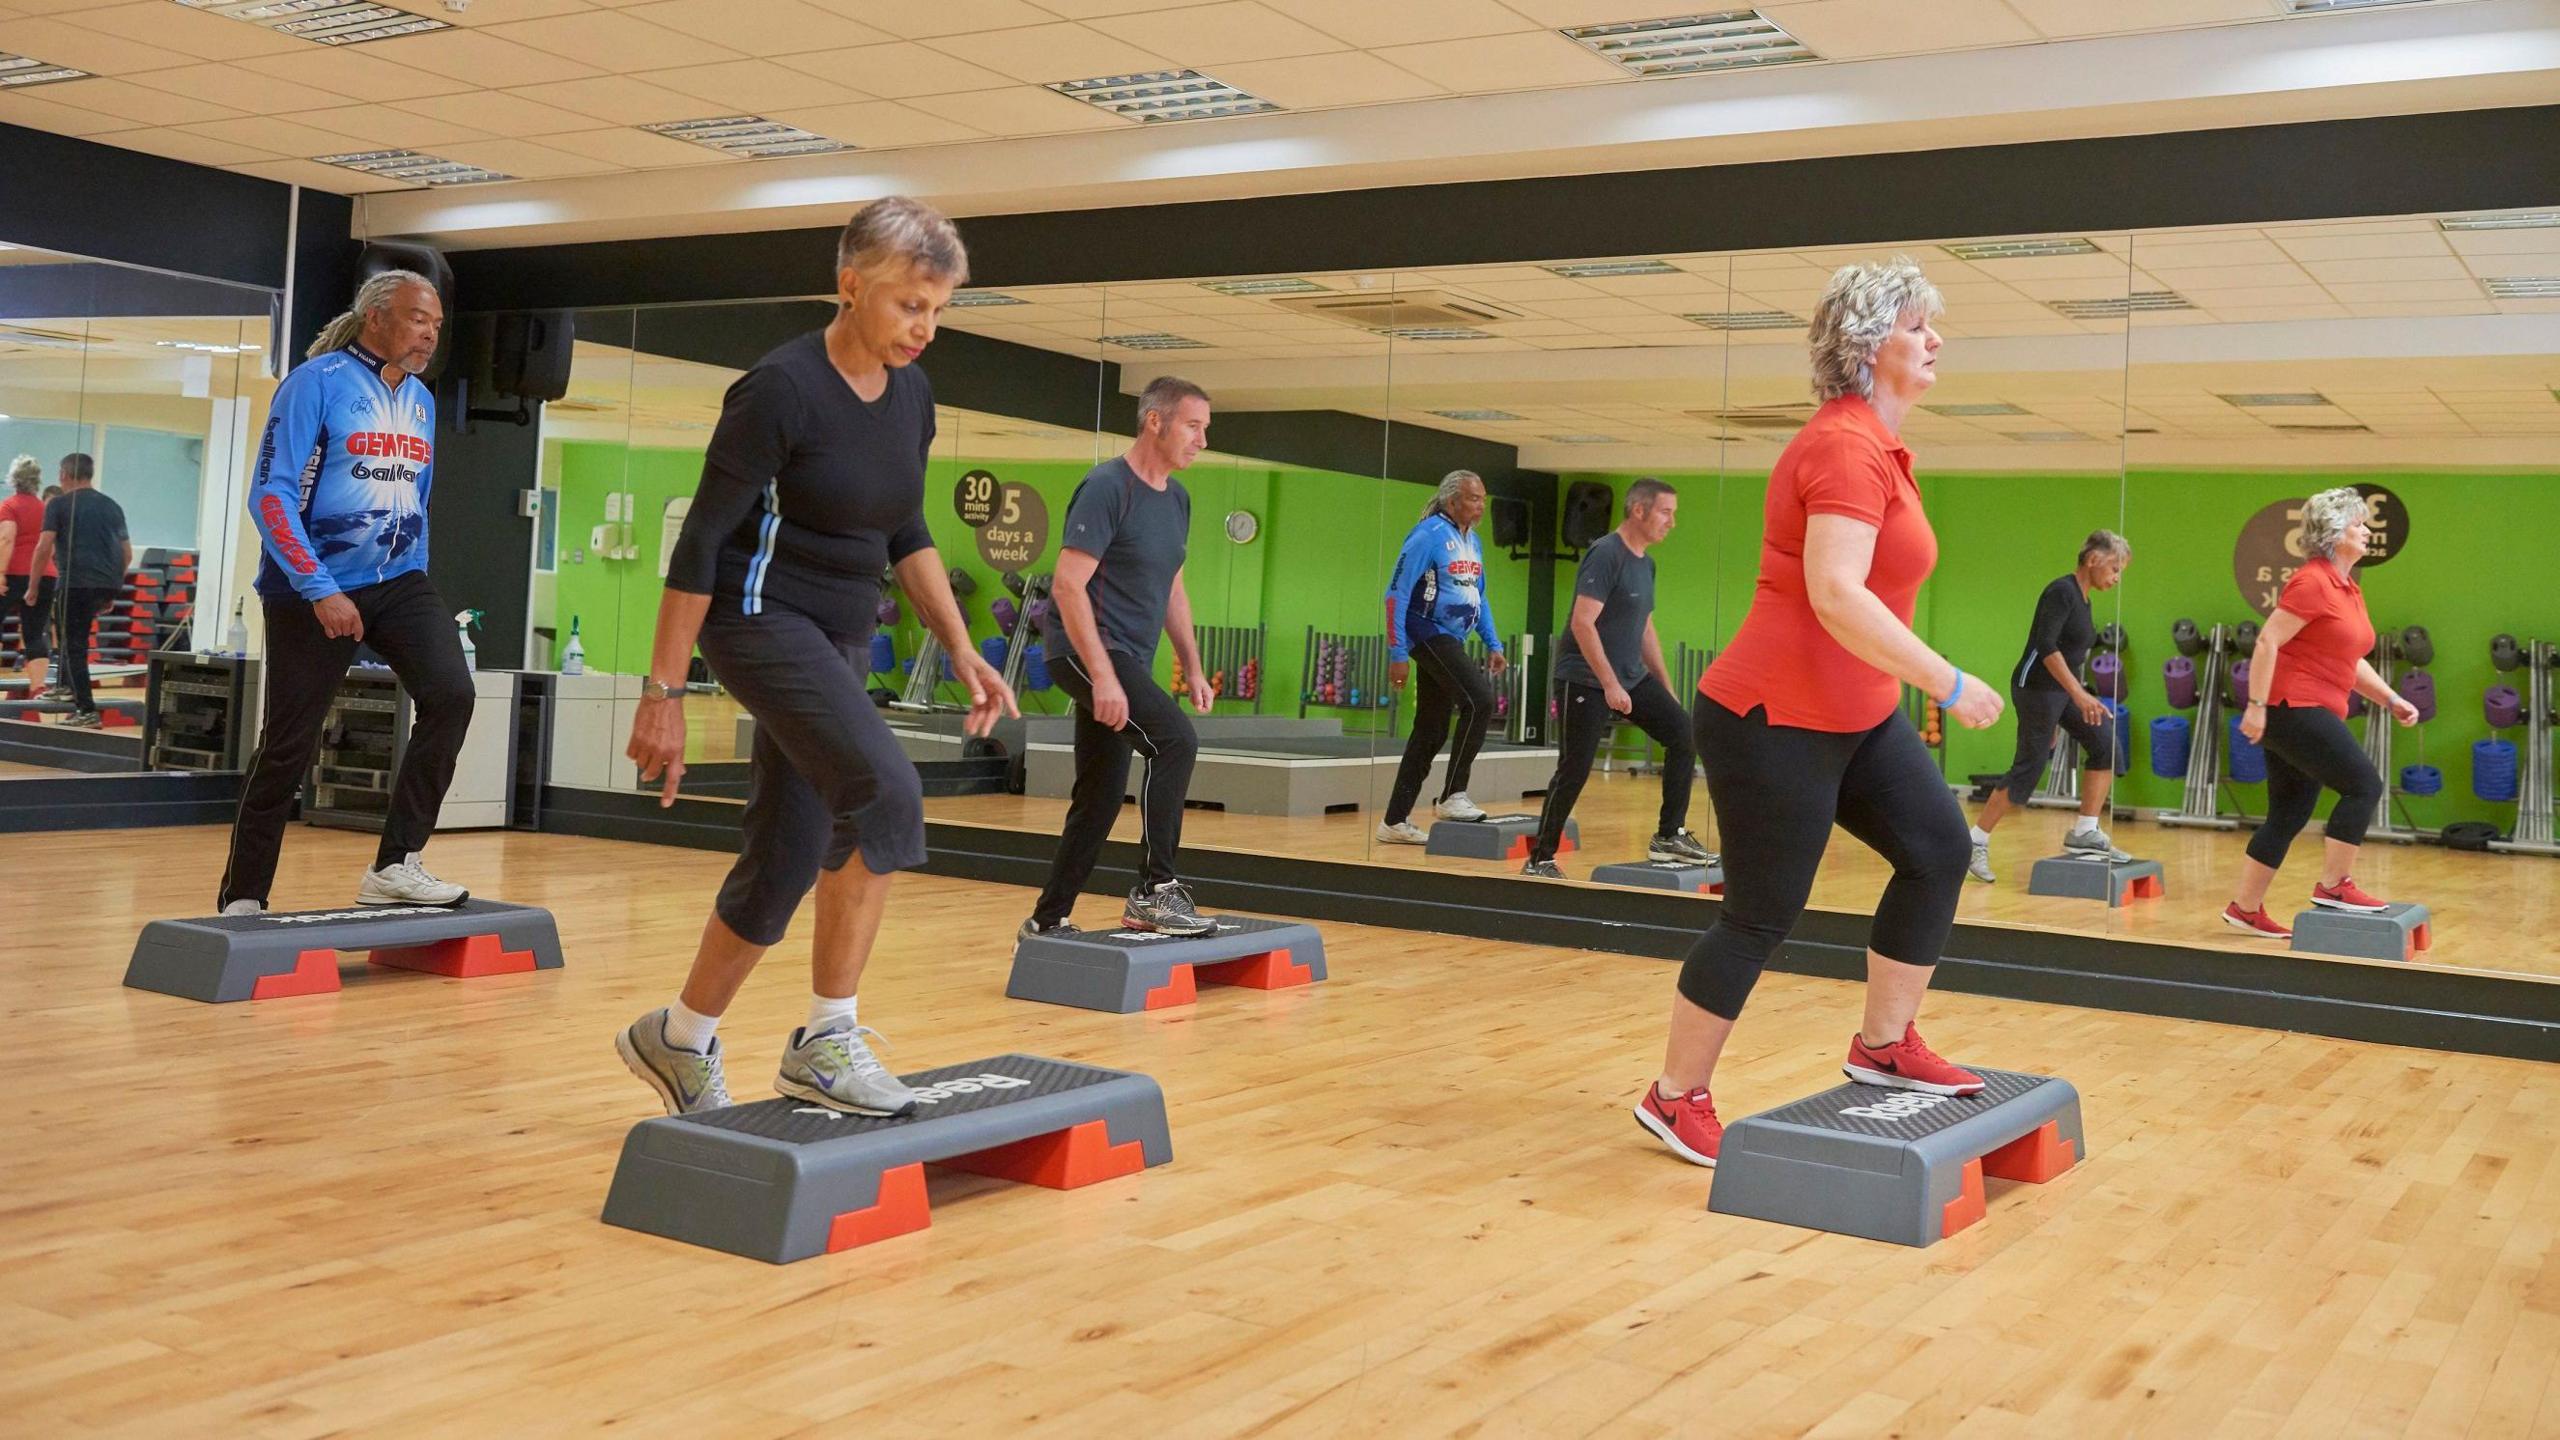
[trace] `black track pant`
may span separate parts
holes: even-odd
[[[423,572],[412,573],[345,593],[364,621],[362,642],[389,664],[412,703],[413,718],[374,865],[378,869],[424,848],[434,828],[477,702],[470,672],[464,660],[453,616]],[[312,762],[331,703],[360,645],[356,637],[328,637],[308,601],[262,599],[266,630],[263,732],[246,776],[219,900],[268,900],[285,824]]]
[[[1092,872],[1125,797],[1132,752],[1147,757],[1148,770],[1139,794],[1144,854],[1140,883],[1149,888],[1177,879],[1174,861],[1180,845],[1188,787],[1198,753],[1197,732],[1169,693],[1133,658],[1113,651],[1108,655],[1128,702],[1128,722],[1116,732],[1093,717],[1093,686],[1081,659],[1070,651],[1052,663],[1052,676],[1075,702],[1075,783],[1050,874],[1032,915],[1044,927],[1064,920]]]
[[[700,634],[698,645],[716,680],[756,719],[741,850],[718,895],[714,912],[740,939],[767,947],[779,941],[822,870],[839,871],[856,853],[874,875],[920,866],[926,857],[920,778],[868,693],[870,627],[847,637],[832,636],[806,615],[769,604],[758,616],[741,615],[733,599],[718,599]]]
[[[2113,769],[2113,748],[2109,725],[2090,725],[2064,691],[2056,690],[2014,688],[2010,691],[2011,709],[2018,730],[2013,763],[2003,783],[2013,804],[2026,805],[2051,762],[2057,728],[2068,731],[2081,748],[2083,772]]]
[[[2270,868],[2280,868],[2292,841],[2310,820],[2323,787],[2340,792],[2326,825],[2327,839],[2361,846],[2384,793],[2383,780],[2343,719],[2322,707],[2270,706],[2262,742],[2267,766],[2267,815],[2247,846],[2248,857]]]
[[[64,590],[61,667],[77,711],[94,710],[95,704],[90,669],[91,630],[97,618],[115,602],[119,590],[105,587],[68,587]]]
[[[1413,722],[1383,818],[1389,826],[1406,821],[1416,803],[1434,757],[1449,739],[1452,716],[1457,728],[1439,798],[1467,790],[1473,763],[1484,741],[1495,709],[1492,683],[1455,637],[1435,634],[1414,644],[1409,651],[1415,687]]]
[[[1726,888],[1720,918],[1691,948],[1679,979],[1680,994],[1727,1020],[1737,1017],[1757,979],[1802,912],[1835,822],[1890,862],[1894,870],[1875,911],[1869,946],[1888,959],[1924,967],[1936,964],[1951,928],[1971,851],[1967,821],[1915,728],[1899,713],[1864,732],[1834,733],[1768,724],[1764,708],[1739,716],[1703,694],[1695,702],[1697,743],[1718,823]]]
[[[1603,689],[1573,681],[1561,687],[1562,733],[1558,768],[1549,784],[1530,859],[1553,860],[1571,811],[1586,783],[1599,747],[1618,716],[1607,707]],[[1665,750],[1661,805],[1656,834],[1668,834],[1686,827],[1695,769],[1690,718],[1669,690],[1648,672],[1628,691],[1632,706],[1626,717]]]
[[[17,617],[22,638],[22,664],[51,657],[50,631],[57,581],[51,576],[35,579],[32,597],[28,592],[28,576],[8,575],[9,611]]]

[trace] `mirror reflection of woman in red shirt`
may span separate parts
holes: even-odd
[[[2362,492],[2349,485],[2321,492],[2304,503],[2302,526],[2306,561],[2288,580],[2255,645],[2241,731],[2266,749],[2267,816],[2250,840],[2235,897],[2223,914],[2227,924],[2257,937],[2287,940],[2292,932],[2265,912],[2265,896],[2294,838],[2307,824],[2324,788],[2339,792],[2326,827],[2322,875],[2309,897],[2317,907],[2364,912],[2386,908],[2351,879],[2357,856],[2385,790],[2383,778],[2345,722],[2351,693],[2387,707],[2403,727],[2418,723],[2416,706],[2396,693],[2368,661],[2376,636],[2354,568],[2371,549],[2370,512]]]

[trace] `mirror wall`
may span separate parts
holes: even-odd
[[[0,624],[0,777],[53,776],[146,768],[231,769],[245,749],[229,745],[217,726],[169,733],[155,759],[145,761],[143,676],[152,651],[219,650],[256,567],[255,543],[241,525],[242,470],[270,394],[277,297],[269,292],[0,243],[0,466],[0,531],[5,531],[8,598]]]

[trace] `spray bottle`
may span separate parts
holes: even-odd
[[[559,661],[559,673],[566,675],[583,675],[585,655],[580,636],[580,618],[573,614],[572,627]]]
[[[472,634],[472,628],[483,619],[483,612],[477,609],[464,609],[455,615],[466,670],[476,671],[476,648]]]
[[[245,596],[235,601],[235,609],[227,628],[224,645],[224,654],[235,657],[245,657],[248,646],[248,634],[245,622]]]

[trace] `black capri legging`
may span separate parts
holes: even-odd
[[[1835,822],[1889,861],[1895,870],[1874,915],[1869,946],[1889,959],[1922,967],[1936,964],[1952,926],[1971,850],[1967,821],[1915,728],[1897,712],[1864,732],[1829,732],[1769,724],[1764,707],[1740,716],[1702,693],[1693,704],[1697,747],[1723,840],[1725,891],[1720,918],[1691,948],[1680,975],[1680,994],[1726,1020],[1737,1018],[1757,979],[1802,912]]]
[[[2262,743],[2267,763],[2268,813],[2246,848],[2250,858],[2271,869],[2280,868],[2293,839],[2308,824],[2324,786],[2340,793],[2325,827],[2327,839],[2361,846],[2384,794],[2383,780],[2342,717],[2321,707],[2269,706]]]
[[[2003,784],[2013,804],[2026,805],[2049,765],[2057,729],[2067,730],[2083,751],[2083,771],[2112,770],[2114,749],[2108,727],[2088,723],[2068,695],[2059,690],[2013,688],[2010,693],[2017,729],[2016,750]]]
[[[51,655],[49,632],[56,585],[55,577],[42,577],[35,582],[32,595],[28,594],[27,576],[8,575],[8,608],[18,618],[22,640],[22,663],[49,659]]]

